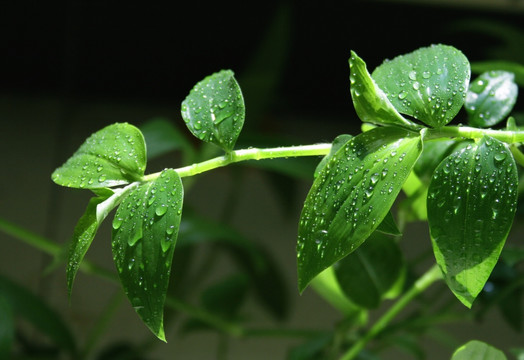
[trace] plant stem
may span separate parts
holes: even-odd
[[[402,309],[427,288],[436,281],[442,278],[441,272],[438,266],[434,265],[416,281],[412,288],[407,292],[372,326],[370,330],[351,347],[339,360],[349,360],[354,359],[367,344],[371,340],[377,336],[380,332],[384,330],[391,320],[395,318]]]
[[[206,161],[175,169],[181,177],[193,176],[213,169],[226,166],[235,163],[248,160],[257,160],[277,158],[312,156],[320,156],[328,154],[331,148],[331,144],[327,143],[321,144],[272,148],[263,149],[255,148],[244,149],[233,151],[223,156],[217,157]],[[142,181],[150,181],[156,179],[160,174],[160,172],[144,176]]]
[[[459,137],[474,139],[479,139],[486,135],[509,144],[524,142],[524,131],[497,130],[489,129],[484,129],[462,126],[447,126],[440,128],[432,129],[428,128],[425,138],[426,140],[442,138]]]
[[[0,218],[0,230],[5,233],[10,235],[20,240],[33,247],[42,251],[47,254],[57,257],[59,256],[62,250],[61,246],[52,242],[47,239],[28,230]]]

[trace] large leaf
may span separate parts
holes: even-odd
[[[52,173],[52,180],[59,185],[76,188],[82,188],[93,189],[116,186],[139,180],[144,174],[146,163],[146,151],[144,139],[141,132],[135,127],[126,123],[117,123],[106,127],[90,136],[67,162]]]
[[[245,109],[243,96],[239,86],[231,70],[224,70],[209,76],[197,83],[183,102],[181,110],[182,116],[188,128],[195,136],[201,140],[218,145],[223,149],[228,152],[232,150],[243,126],[245,115]]]
[[[299,227],[297,249],[299,288],[301,292],[316,275],[353,251],[377,228],[388,212],[422,150],[422,143],[420,134],[392,127],[374,129],[356,136],[339,149],[318,175],[307,197],[302,212]]]
[[[163,326],[163,308],[168,285],[173,254],[180,224],[183,196],[183,189],[181,180],[177,172],[171,169],[166,169],[155,180],[135,188],[124,200],[116,212],[113,222],[113,237],[112,244],[113,256],[122,285],[132,305],[144,322],[156,336],[165,341],[165,336]]]
[[[511,226],[516,209],[518,180],[515,162],[507,146],[499,141],[489,137],[484,137],[477,144],[473,144],[448,156],[436,169],[429,187],[427,202],[428,218],[435,257],[444,275],[445,281],[460,301],[469,307],[482,289],[497,261]]]
[[[24,318],[43,334],[53,341],[60,348],[70,352],[72,358],[76,358],[77,351],[76,344],[71,332],[59,314],[51,308],[37,296],[33,294],[29,291],[8,279],[0,276],[0,293],[4,301],[8,302],[10,307],[15,315]],[[4,321],[3,317],[0,321]]]
[[[451,360],[505,360],[507,359],[503,352],[483,342],[475,340],[472,340],[458,348],[454,353]]]
[[[432,127],[440,127],[449,123],[460,110],[464,102],[470,79],[470,64],[466,57],[458,50],[450,46],[442,45],[432,45],[432,46],[419,49],[411,53],[386,61],[372,72],[372,76],[376,83],[386,94],[393,105],[400,113],[410,115]]]
[[[389,291],[397,282],[402,275],[404,270],[404,263],[401,251],[395,241],[389,237],[375,231],[366,242],[353,252],[341,260],[334,266],[336,276],[341,288],[349,299],[354,303],[365,308],[374,308],[378,307],[385,296]]]
[[[379,88],[367,70],[365,62],[352,51],[351,56],[349,60],[350,70],[351,95],[356,113],[363,122],[387,125],[393,124],[413,128],[417,128],[414,123],[404,118],[395,108],[388,99],[387,95]]]
[[[497,124],[503,120],[512,110],[517,98],[518,88],[514,80],[514,74],[503,71],[490,71],[482,74],[471,83],[466,96],[465,107],[469,115],[469,123],[474,126],[479,127],[489,127]]]

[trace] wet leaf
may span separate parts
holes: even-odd
[[[201,140],[217,145],[229,153],[234,147],[243,125],[245,117],[245,109],[243,96],[239,86],[231,70],[223,70],[219,72],[209,76],[197,83],[183,102],[181,110],[182,116],[187,126],[191,133]]]
[[[419,49],[411,53],[397,57],[392,60],[387,60],[373,71],[372,76],[376,83],[386,94],[389,100],[399,113],[409,115],[433,127],[440,127],[446,125],[454,118],[461,108],[464,102],[470,79],[470,66],[469,62],[462,52],[450,46],[442,45],[432,45],[432,46]]]
[[[316,178],[320,172],[339,149],[347,143],[349,142],[349,140],[354,136],[346,134],[341,134],[334,139],[329,154],[325,155],[319,163],[316,168],[314,173],[314,177]]]
[[[393,127],[379,127],[356,136],[339,149],[318,175],[305,201],[300,220],[297,248],[299,288],[302,292],[309,282],[319,273],[356,249],[379,225],[386,216],[389,210],[422,150],[421,138],[419,134]]]
[[[374,308],[378,307],[389,291],[397,282],[402,275],[404,270],[404,263],[401,251],[395,241],[391,238],[380,233],[374,232],[360,247],[334,265],[337,279],[346,296],[354,303],[365,308]]]
[[[146,166],[146,151],[144,139],[141,132],[135,127],[126,123],[117,123],[106,127],[90,136],[67,162],[52,173],[52,180],[59,185],[76,188],[94,189],[121,185],[140,180],[144,174]]]
[[[384,91],[379,88],[367,70],[365,62],[352,51],[351,56],[349,60],[350,70],[351,95],[354,107],[358,115],[362,122],[386,125],[397,125],[412,128],[418,128],[414,123],[404,118],[395,108],[391,103]]]
[[[470,84],[465,103],[465,108],[469,116],[469,122],[472,126],[479,127],[488,127],[496,125],[509,115],[515,104],[518,93],[518,88],[514,80],[514,74],[503,71],[490,71],[482,74]]]
[[[507,359],[503,352],[481,341],[473,340],[458,348],[454,353],[451,360],[507,360]]]
[[[518,63],[506,61],[487,61],[483,62],[475,62],[471,64],[472,72],[479,74],[484,72],[496,70],[501,70],[509,72],[515,74],[515,80],[520,86],[524,86],[524,65]]]
[[[485,137],[476,144],[471,144],[447,157],[436,169],[429,187],[427,201],[428,219],[435,257],[444,275],[444,279],[457,298],[469,308],[483,287],[496,264],[512,223],[516,209],[518,180],[515,162],[507,146],[496,139]]]
[[[113,222],[113,233],[112,246],[113,256],[122,285],[131,303],[143,321],[158,338],[165,341],[165,336],[163,326],[163,308],[168,285],[173,254],[180,224],[183,196],[183,190],[181,180],[177,172],[171,169],[165,169],[157,179],[136,188],[126,197],[116,212]]]

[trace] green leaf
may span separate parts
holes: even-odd
[[[379,127],[352,138],[346,145],[339,149],[318,175],[305,201],[301,216],[298,233],[297,252],[299,288],[302,292],[309,282],[319,273],[353,251],[377,228],[388,212],[422,150],[422,143],[420,134],[393,127]]]
[[[90,136],[67,162],[52,173],[52,180],[59,185],[76,188],[93,189],[116,186],[139,180],[143,177],[146,166],[146,151],[144,139],[141,132],[135,127],[126,123],[117,123],[106,127]]]
[[[51,308],[40,298],[21,286],[0,275],[0,293],[5,300],[9,303],[12,310],[16,315],[25,319],[62,349],[64,349],[70,353],[72,358],[76,358],[77,350],[75,341],[70,330],[64,322],[60,315]]]
[[[351,94],[355,110],[362,122],[386,125],[398,125],[414,129],[418,126],[403,117],[395,108],[391,103],[386,95],[377,85],[367,70],[365,62],[352,51],[349,61],[350,71]]]
[[[385,234],[387,234],[397,236],[402,235],[402,234],[397,225],[394,218],[390,210],[377,228],[377,231],[379,231]]]
[[[13,309],[12,305],[9,301],[4,295],[0,293],[0,355],[0,359],[9,359],[11,354],[11,349],[12,349],[15,336],[15,325]]]
[[[451,360],[505,360],[507,359],[503,352],[483,342],[475,340],[472,340],[458,348],[454,353]]]
[[[436,169],[429,187],[427,202],[428,219],[435,257],[444,275],[444,279],[457,298],[465,305],[469,307],[482,289],[497,262],[499,256],[511,226],[516,209],[518,180],[515,162],[507,146],[498,140],[485,136],[480,141],[450,155]]]
[[[314,177],[316,178],[320,172],[326,165],[328,162],[340,148],[344,145],[349,142],[349,140],[354,136],[346,134],[343,134],[338,136],[333,140],[331,149],[330,150],[329,154],[328,154],[322,158],[322,159],[317,166],[314,173]]]
[[[165,169],[157,179],[136,188],[126,197],[116,212],[113,222],[113,237],[112,244],[113,256],[122,285],[131,303],[143,321],[158,338],[165,341],[165,336],[163,328],[163,308],[168,285],[172,259],[180,223],[183,198],[183,189],[181,180],[177,172],[171,169]]]
[[[342,289],[347,297],[354,303],[365,308],[374,308],[378,307],[385,296],[403,274],[404,263],[401,251],[395,241],[389,237],[375,231],[360,247],[334,265],[336,277]]]
[[[376,83],[386,94],[388,98],[398,112],[409,115],[433,127],[440,127],[449,123],[460,110],[464,102],[470,79],[470,64],[466,57],[458,50],[450,46],[442,45],[432,45],[432,46],[419,49],[411,53],[397,57],[392,60],[387,60],[373,71],[372,76]]]
[[[489,127],[497,124],[503,120],[512,110],[517,98],[518,92],[518,88],[514,80],[514,74],[503,71],[490,71],[482,74],[470,84],[465,101],[465,108],[469,116],[469,122],[472,126],[479,127]]]
[[[456,140],[431,140],[424,142],[424,149],[414,168],[414,172],[423,183],[427,185],[429,184],[434,171],[443,160],[452,153],[462,148],[467,146],[468,142],[459,142]]]
[[[175,127],[169,119],[159,117],[149,120],[140,127],[147,145],[147,156],[148,160],[155,158],[175,150],[182,150],[185,155],[191,158],[195,157],[195,151],[190,143],[177,127]]]
[[[244,123],[245,115],[245,109],[243,96],[239,86],[231,70],[223,70],[219,72],[209,76],[197,83],[183,102],[181,110],[183,119],[191,133],[201,140],[218,145],[228,153],[233,149]]]
[[[97,197],[91,198],[84,213],[75,226],[74,233],[69,245],[68,259],[67,263],[66,272],[68,295],[70,298],[75,277],[82,261],[92,242],[100,225],[108,215],[110,211],[114,209],[120,203],[122,199],[135,185],[131,185],[123,189],[118,189],[106,191],[98,191],[103,189],[96,189],[97,192],[103,195]]]
[[[519,64],[514,62],[504,61],[487,61],[483,62],[475,62],[471,64],[471,68],[474,73],[480,74],[484,72],[496,70],[501,70],[509,72],[515,74],[515,80],[520,86],[524,86],[524,65]]]

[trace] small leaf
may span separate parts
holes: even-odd
[[[507,359],[503,352],[483,342],[475,340],[472,340],[458,348],[454,353],[451,360],[507,360]]]
[[[471,64],[471,68],[473,72],[478,74],[489,71],[497,70],[501,70],[513,73],[515,74],[515,80],[520,86],[524,86],[524,65],[518,63],[506,61],[486,61],[484,62],[475,62]]]
[[[131,185],[123,189],[115,189],[115,191],[101,192],[96,189],[102,196],[92,198],[89,203],[84,213],[77,223],[74,230],[73,236],[70,242],[69,247],[68,258],[66,272],[68,295],[70,298],[72,290],[73,283],[80,265],[92,242],[100,225],[111,211],[119,204],[122,198],[135,186]]]
[[[411,53],[397,57],[392,60],[387,60],[373,71],[372,76],[376,83],[386,94],[388,98],[398,112],[409,115],[433,127],[440,127],[449,123],[460,110],[464,102],[470,78],[470,64],[466,57],[458,50],[450,46],[442,45],[432,45],[432,46],[419,49]]]
[[[191,133],[201,140],[218,145],[228,153],[233,149],[244,123],[245,115],[245,109],[243,96],[239,86],[231,70],[223,70],[219,72],[209,76],[197,83],[183,102],[181,111],[183,119]]]
[[[350,71],[351,94],[355,110],[360,119],[365,123],[370,123],[386,125],[398,125],[414,129],[418,127],[414,123],[404,118],[395,108],[391,103],[386,95],[377,85],[367,70],[365,62],[352,51],[349,61]]]
[[[457,298],[469,308],[483,287],[496,264],[512,223],[517,203],[517,190],[518,180],[515,162],[507,146],[495,139],[485,136],[478,144],[473,144],[448,156],[436,169],[429,187],[427,201],[428,219],[435,257],[444,275],[444,279]]]
[[[374,232],[360,247],[334,265],[337,279],[342,289],[348,298],[354,303],[365,308],[374,308],[378,307],[385,296],[403,274],[404,264],[401,251],[395,241],[387,236]]]
[[[24,318],[43,334],[47,336],[59,347],[66,350],[72,355],[71,358],[78,358],[76,344],[71,332],[59,314],[51,308],[40,298],[21,286],[0,275],[0,293],[3,299],[9,303],[14,314]]]
[[[319,273],[356,249],[379,225],[386,216],[389,210],[422,150],[422,142],[419,134],[393,127],[379,127],[352,138],[345,146],[341,147],[321,171],[315,181],[305,201],[300,220],[297,247],[299,288],[302,292],[309,282]]]
[[[116,212],[113,222],[113,237],[112,244],[113,256],[122,285],[131,303],[143,321],[158,338],[165,341],[165,336],[163,326],[163,308],[167,290],[173,254],[180,224],[183,196],[183,189],[181,180],[177,172],[171,169],[165,169],[157,179],[136,188],[126,197]]]
[[[514,74],[503,71],[490,71],[482,74],[470,84],[465,103],[465,108],[469,116],[469,122],[472,126],[479,127],[489,127],[497,124],[503,120],[512,110],[517,98],[518,92],[518,88],[514,80]]]
[[[146,151],[144,139],[141,132],[135,127],[126,123],[117,123],[106,127],[90,136],[67,162],[53,172],[52,180],[59,185],[76,188],[96,189],[121,185],[140,180],[144,174],[146,163]]]

